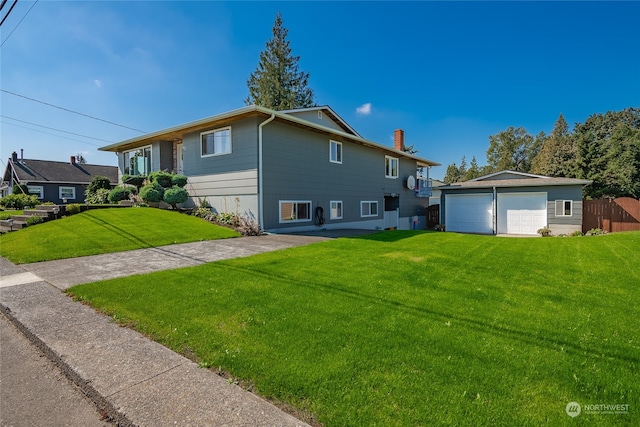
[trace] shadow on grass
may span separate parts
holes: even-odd
[[[424,230],[387,230],[360,236],[349,237],[354,239],[384,242],[397,242],[406,239],[414,237],[418,235],[427,234],[431,234],[435,233],[434,231]]]
[[[147,242],[136,236],[126,231],[121,228],[114,225],[106,221],[95,217],[88,212],[85,217],[85,218],[94,223],[108,230],[129,241],[138,245],[142,245],[143,248],[149,248],[154,247],[152,243]]]
[[[510,339],[531,345],[558,351],[562,349],[567,352],[575,354],[587,355],[601,359],[614,359],[624,362],[628,362],[636,364],[640,363],[640,358],[626,355],[625,350],[620,348],[600,349],[587,348],[574,342],[569,342],[559,338],[536,335],[525,331],[494,325],[478,320],[454,315],[425,308],[408,305],[404,303],[349,290],[318,282],[304,282],[273,274],[268,274],[247,268],[243,268],[224,264],[225,268],[286,282],[298,287],[303,286],[313,289],[362,301],[368,304],[379,304],[409,314],[434,318],[443,321],[456,321],[472,329],[483,333]]]

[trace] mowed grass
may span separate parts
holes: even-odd
[[[19,264],[115,252],[187,242],[235,237],[240,235],[233,230],[211,224],[199,218],[172,211],[149,208],[114,208],[89,210],[82,213],[30,227],[0,236],[0,255]]]
[[[165,345],[198,361],[201,365],[225,371],[244,386],[276,402],[297,408],[298,416],[330,426],[373,426],[496,425],[501,426],[636,425],[640,423],[639,373],[640,349],[640,232],[591,237],[520,239],[441,233],[395,231],[359,238],[334,240],[313,245],[182,269],[76,286],[68,292]],[[629,414],[585,414],[586,404],[629,404]],[[573,400],[583,405],[583,414],[569,418],[564,407]]]

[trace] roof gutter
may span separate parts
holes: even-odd
[[[267,124],[274,120],[276,116],[276,112],[272,112],[271,117],[259,124],[259,130],[258,163],[258,208],[258,219],[260,228],[264,230],[264,217],[263,213],[264,209],[263,184],[264,180],[263,179],[263,127]]]

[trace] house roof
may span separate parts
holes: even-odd
[[[361,138],[361,135],[345,121],[330,107],[327,105],[321,106],[296,109],[286,110],[279,111],[282,113],[290,114],[309,111],[320,111],[333,120],[337,124],[346,132],[354,135]]]
[[[12,170],[16,179],[21,183],[48,183],[89,184],[94,176],[105,176],[115,185],[118,181],[118,168],[115,166],[96,165],[42,160],[24,159],[15,161],[10,157],[2,180],[10,182]]]
[[[275,120],[306,128],[322,133],[339,136],[354,143],[385,151],[401,157],[413,159],[421,166],[439,166],[439,163],[400,151],[396,150],[392,147],[387,146],[362,138],[336,114],[334,121],[339,124],[343,123],[346,127],[344,131],[337,130],[308,121],[291,114],[291,112],[300,110],[276,111],[263,107],[252,105],[198,120],[150,133],[99,148],[99,150],[116,152],[129,150],[158,141],[177,141],[182,140],[184,135],[191,132],[203,131],[222,123],[249,117],[262,117],[266,119],[272,116]],[[323,109],[328,112],[334,111],[327,107],[315,107],[312,109]]]
[[[580,179],[560,177],[551,177],[540,175],[531,174],[514,171],[502,171],[486,175],[467,181],[454,183],[444,186],[438,188],[442,190],[462,190],[476,188],[489,188],[528,187],[557,186],[578,185],[582,186],[592,184],[591,180]],[[501,176],[514,176],[518,176],[518,178],[510,178],[500,179]]]

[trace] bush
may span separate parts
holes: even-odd
[[[131,197],[133,187],[123,187],[119,186],[111,190],[108,195],[108,200],[112,203],[116,203],[122,200],[127,200]]]
[[[27,185],[21,184],[17,184],[13,186],[12,193],[15,194],[21,194],[30,195],[29,190]]]
[[[570,236],[575,237],[583,236],[583,234],[580,230],[576,230],[570,234]]]
[[[177,186],[173,186],[172,188],[166,189],[163,196],[163,200],[167,203],[171,205],[173,209],[176,209],[177,204],[185,202],[189,198],[187,191],[183,188]]]
[[[68,204],[67,206],[66,204],[65,215],[67,215],[68,216],[80,213],[81,211],[81,209],[80,204]]]
[[[32,207],[36,206],[39,202],[38,198],[34,195],[18,194],[10,194],[0,199],[0,206],[4,207],[4,208],[21,210],[27,207]]]
[[[37,215],[33,215],[33,216],[28,217],[25,222],[27,226],[29,226],[42,223],[44,222],[44,220],[41,216]]]
[[[155,183],[159,184],[163,188],[168,188],[172,187],[172,176],[169,172],[159,171],[157,172],[153,172],[149,174],[148,178],[151,183]]]
[[[90,194],[86,194],[86,199],[87,203],[92,204],[105,204],[109,202],[108,195],[109,197],[110,189],[100,188],[95,192]]]
[[[544,227],[537,230],[538,235],[539,234],[543,237],[547,237],[551,235],[551,229],[547,227]]]
[[[92,180],[85,191],[85,195],[91,193],[95,193],[99,189],[104,189],[111,190],[111,182],[107,177],[103,176],[95,176]]]
[[[244,236],[258,236],[263,234],[263,233],[259,225],[255,220],[247,218],[243,216],[238,218],[238,224],[236,230]]]
[[[139,193],[140,197],[143,201],[147,203],[152,202],[160,202],[163,198],[163,189],[157,184],[148,184],[141,188]]]
[[[212,213],[211,209],[206,207],[199,207],[193,211],[192,214],[193,215],[197,217],[207,219]]]
[[[147,177],[143,175],[130,175],[126,174],[122,176],[122,182],[125,184],[133,185],[134,186],[138,189],[142,187]]]
[[[172,185],[182,188],[186,186],[188,178],[186,176],[178,174],[174,174],[171,178]]]

